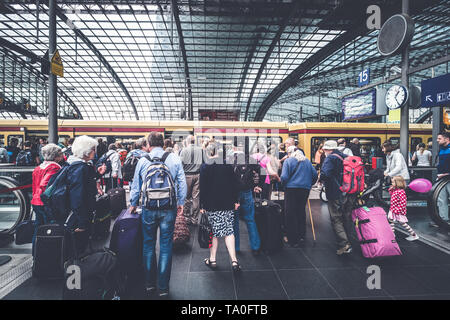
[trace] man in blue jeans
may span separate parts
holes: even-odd
[[[258,193],[263,190],[257,186],[260,172],[260,167],[256,164],[249,164],[249,161],[246,161],[242,145],[235,145],[233,148],[233,155],[230,163],[233,165],[235,174],[239,177],[240,184],[239,201],[240,205],[239,209],[235,211],[234,227],[235,243],[236,251],[240,251],[239,220],[239,215],[243,218],[246,223],[248,231],[251,250],[254,255],[258,255],[260,252],[260,239],[255,220],[255,210],[252,190]]]
[[[145,283],[147,296],[152,296],[158,288],[160,298],[167,298],[169,294],[169,284],[171,272],[172,259],[173,236],[175,220],[177,214],[183,214],[183,207],[187,189],[185,177],[181,160],[175,154],[171,153],[166,159],[165,164],[168,168],[175,184],[176,189],[177,207],[172,209],[160,210],[152,210],[146,209],[143,205],[142,214],[143,240],[143,257],[145,272]],[[133,180],[130,191],[131,212],[135,212],[139,201],[141,188],[151,162],[147,158],[142,157],[137,164]],[[163,149],[164,142],[162,134],[157,132],[151,132],[148,137],[149,155],[150,159],[157,157],[161,159],[165,153]],[[156,251],[157,231],[159,226],[160,232],[160,245],[159,260],[157,265],[156,258]]]

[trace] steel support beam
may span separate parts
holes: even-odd
[[[18,53],[30,59],[32,61],[26,62],[18,58],[17,61],[25,68],[29,68],[29,72],[33,72],[35,77],[40,78],[44,83],[46,80],[45,76],[36,68],[32,64],[37,61],[41,61],[43,59],[32,52],[26,49],[11,43],[8,41],[0,37],[0,45],[10,50],[4,50],[5,54],[16,57],[16,55],[14,52]],[[71,98],[59,87],[57,87],[57,93],[67,101],[77,114],[79,119],[83,119],[82,115],[78,108]]]
[[[281,83],[277,85],[261,104],[255,116],[254,121],[262,121],[268,110],[277,99],[288,89],[299,81],[299,78],[319,64],[322,61],[332,54],[337,50],[347,43],[352,41],[359,36],[368,32],[366,25],[361,25],[350,30],[341,35],[326,45],[302,63],[284,79]]]
[[[415,120],[415,123],[422,123],[427,119],[430,117],[432,117],[433,113],[431,110],[429,110],[425,112],[421,115]]]
[[[134,102],[126,87],[120,78],[112,67],[100,52],[90,40],[80,30],[75,27],[73,23],[63,12],[59,7],[56,7],[56,15],[71,28],[76,35],[78,37],[89,47],[100,61],[100,62],[108,71],[111,75],[114,80],[120,87],[127,98],[135,114],[136,120],[139,120],[139,116]]]
[[[48,127],[49,143],[58,144],[58,130],[57,97],[57,76],[49,72],[49,87],[48,97],[49,101],[48,108]],[[55,52],[57,48],[57,34],[56,27],[57,29],[56,16],[56,0],[49,0],[49,46],[48,58],[51,62],[52,57]]]
[[[171,0],[172,10],[176,25],[178,34],[179,44],[183,59],[185,75],[187,84],[188,94],[188,120],[193,120],[193,106],[192,93],[192,89],[189,72],[189,68],[188,64],[187,57],[183,35],[179,15],[179,11],[177,3],[177,0]]]
[[[30,63],[33,64],[42,59],[32,52],[13,43],[1,37],[0,38],[0,47],[3,47],[20,54],[30,59]]]
[[[289,14],[289,15],[284,18],[275,36],[272,41],[271,45],[269,47],[261,64],[254,82],[247,103],[244,120],[247,121],[248,119],[248,114],[249,110],[253,97],[254,93],[259,82],[260,78],[275,47],[280,40],[281,36],[283,33],[289,21],[297,14],[300,2],[296,0],[292,5],[292,9]]]
[[[261,38],[261,34],[262,32],[266,32],[266,28],[260,28],[256,30],[257,33],[246,59],[245,64],[241,78],[239,87],[237,97],[236,99],[238,104],[239,104],[242,92],[248,72],[250,66],[257,46]]]
[[[437,160],[436,162],[439,152],[439,146],[437,142],[437,137],[442,130],[443,128],[443,107],[432,107],[432,161],[432,165],[435,166],[437,165]],[[432,177],[432,181],[436,181],[437,177],[437,171],[433,171]]]
[[[417,72],[418,72],[446,63],[450,61],[450,55],[447,55],[419,66],[409,68],[408,74],[412,75]],[[341,99],[348,96],[353,95],[358,93],[369,89],[383,84],[388,83],[401,78],[401,74],[397,74],[390,77],[384,80],[376,82],[355,90],[339,97],[337,99]],[[414,50],[416,49],[412,50],[410,51],[416,51]]]

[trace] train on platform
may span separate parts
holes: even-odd
[[[189,134],[194,135],[199,143],[206,138],[213,139],[230,147],[236,139],[247,138],[249,148],[253,148],[257,143],[262,143],[269,147],[273,145],[277,146],[291,136],[298,141],[298,146],[303,149],[309,159],[314,160],[315,153],[322,142],[328,139],[344,138],[348,141],[354,138],[358,138],[360,142],[362,159],[368,164],[370,158],[380,152],[382,143],[387,140],[399,143],[400,129],[400,124],[341,122],[343,123],[317,122],[309,122],[292,124],[285,122],[246,122],[224,121],[101,121],[79,120],[59,120],[59,141],[64,143],[66,139],[72,138],[82,135],[88,135],[96,138],[100,137],[109,142],[118,141],[125,144],[130,143],[152,131],[159,131],[167,138],[179,143]],[[12,138],[17,138],[21,144],[24,140],[35,140],[39,138],[48,136],[48,122],[41,120],[1,120],[0,125],[0,141],[2,145],[9,143]],[[422,142],[426,144],[432,140],[432,131],[431,124],[409,124],[409,136],[410,150],[415,150],[417,144]]]

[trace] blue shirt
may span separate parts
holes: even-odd
[[[132,150],[128,153],[126,158],[128,158],[133,155],[133,156],[138,157],[142,157],[146,155],[148,153],[141,149],[135,149],[133,150]]]
[[[316,182],[318,176],[316,171],[308,159],[302,160],[295,173],[294,171],[299,161],[294,157],[285,160],[283,164],[281,179],[281,183],[287,188],[296,188],[311,189],[312,184]]]
[[[187,191],[187,186],[182,164],[180,159],[177,155],[170,153],[165,162],[171,174],[175,184],[176,189],[177,201],[178,205],[184,205],[185,200]],[[133,180],[130,191],[130,200],[131,206],[137,206],[139,201],[142,184],[148,169],[151,164],[151,162],[145,158],[141,158],[138,163],[137,163]],[[150,158],[158,157],[160,158],[164,155],[164,150],[160,147],[154,147],[149,154]]]
[[[450,173],[450,144],[446,146],[440,146],[439,159],[439,163],[438,161],[437,168],[438,174],[441,174]]]

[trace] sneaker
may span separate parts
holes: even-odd
[[[169,295],[169,291],[168,289],[166,290],[160,290],[159,293],[159,298],[162,299],[168,299]]]
[[[431,223],[430,221],[429,226],[432,227],[438,228],[439,227],[436,223],[432,222]]]
[[[153,298],[156,292],[156,287],[147,287],[145,290],[145,294],[147,298]]]
[[[338,249],[336,253],[338,255],[347,254],[352,252],[352,248],[351,245],[348,244],[342,248]]]
[[[419,239],[419,236],[417,234],[414,236],[410,236],[405,239],[408,241],[414,241]]]

